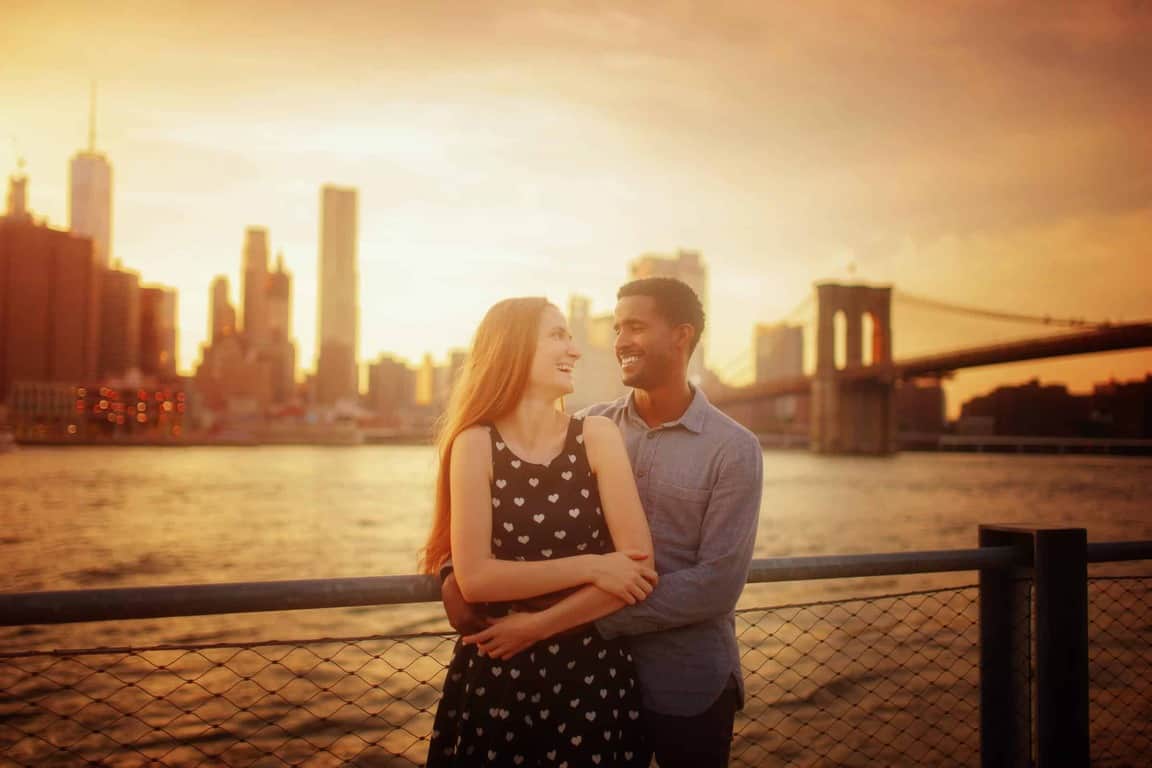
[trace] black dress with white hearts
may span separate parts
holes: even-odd
[[[648,763],[639,725],[640,700],[632,659],[624,639],[604,640],[594,629],[589,628],[547,639],[504,661],[479,656],[475,647],[457,642],[434,723],[427,765],[431,768],[446,766],[525,766],[545,768],[583,768],[587,766],[640,766]],[[493,459],[492,504],[493,519],[492,552],[498,559],[539,560],[613,551],[598,492],[583,444],[583,420],[570,419],[563,452],[545,466],[515,457],[494,426],[490,426]],[[493,604],[491,613],[507,611],[507,605]]]

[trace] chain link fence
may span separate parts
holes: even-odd
[[[328,766],[421,766],[444,671],[456,638],[448,635],[423,634],[291,642],[90,650],[0,655],[0,749],[14,765],[43,766],[97,764],[135,765]],[[961,765],[978,752],[978,668],[975,588],[965,588],[743,611],[736,615],[747,681],[747,706],[738,721],[733,756],[736,765],[891,763],[912,759],[921,764]]]
[[[1094,577],[1089,580],[1089,697],[1093,766],[1148,766],[1152,750],[1152,577]]]
[[[414,634],[285,642],[175,646],[0,654],[0,765],[29,766],[117,765],[226,766],[422,766],[437,700],[456,637],[443,634]],[[736,619],[747,686],[746,708],[738,717],[733,748],[733,765],[768,766],[974,765],[979,763],[979,663],[978,590],[973,586],[738,611]],[[1112,766],[1137,765],[1152,749],[1152,578],[1094,579],[1090,581],[1093,763]],[[1026,676],[1031,665],[1024,658],[1018,668]]]
[[[971,765],[979,756],[979,669],[977,588],[965,587],[741,612],[737,618],[747,684],[747,705],[738,722],[733,751],[734,763],[751,766],[825,765]]]
[[[444,672],[456,637],[426,634],[250,644],[225,644],[0,655],[0,760],[22,766],[143,765],[196,766],[403,766],[422,765]]]

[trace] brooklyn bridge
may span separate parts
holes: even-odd
[[[808,441],[812,450],[822,453],[867,454],[883,455],[895,452],[898,444],[893,393],[900,384],[926,378],[945,378],[959,370],[1017,362],[1152,347],[1152,322],[1117,323],[1029,316],[1016,313],[968,308],[893,291],[894,287],[828,282],[815,285],[814,295],[801,304],[815,300],[815,369],[813,373],[778,377],[739,387],[719,387],[711,400],[741,422],[756,429],[771,402],[784,398],[809,397]],[[1014,322],[1032,322],[1061,329],[1058,333],[894,359],[892,309],[894,293],[898,299],[923,308]]]

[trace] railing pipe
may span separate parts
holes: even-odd
[[[1152,541],[1128,541],[1124,542],[1114,542],[1092,543],[1087,544],[1086,559],[1088,563],[1114,562],[1138,560],[1152,560]]]
[[[432,602],[439,601],[439,587],[432,576],[400,575],[372,577],[99,589],[0,594],[0,626],[12,626],[256,612]],[[948,572],[1002,570],[1013,566],[1014,549],[1008,545],[973,549],[756,559],[751,564],[748,583],[761,583]],[[1088,561],[1152,559],[1152,542],[1127,542],[1088,545]]]
[[[756,559],[752,563],[747,582],[756,583],[864,577],[921,573],[937,573],[980,570],[988,568],[1008,568],[1013,564],[1014,548],[1007,547],[848,555]]]
[[[0,594],[0,626],[9,626],[186,616],[429,602],[439,600],[439,590],[433,576],[393,576],[172,586],[138,587]]]

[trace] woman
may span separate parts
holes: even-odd
[[[579,356],[561,312],[542,298],[504,300],[491,308],[479,326],[466,367],[452,397],[441,430],[435,518],[421,561],[424,572],[435,573],[450,556],[459,587],[468,601],[490,603],[489,613],[514,612],[518,601],[592,585],[616,597],[620,605],[644,599],[655,584],[651,539],[621,435],[611,421],[601,418],[571,419],[559,407],[562,397],[573,390],[572,367]],[[638,765],[640,760],[639,699],[631,656],[622,640],[605,640],[587,626],[518,648],[485,649],[458,642],[449,666],[430,744],[428,766]]]

